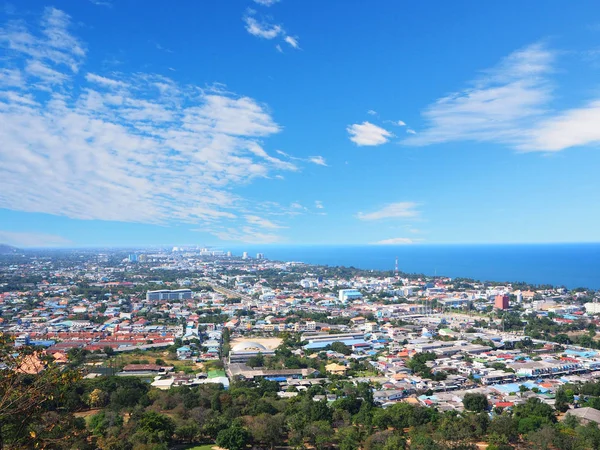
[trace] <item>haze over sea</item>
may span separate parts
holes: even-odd
[[[258,251],[264,253],[266,258],[273,260],[296,261],[312,264],[336,266],[352,266],[363,269],[392,270],[397,256],[400,271],[408,273],[422,273],[428,275],[471,278],[483,281],[523,281],[534,284],[549,284],[571,288],[582,287],[600,289],[600,243],[580,244],[447,245],[359,246],[252,246],[235,248],[235,252],[248,251],[253,258]]]

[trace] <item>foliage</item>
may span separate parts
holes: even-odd
[[[216,440],[217,445],[228,450],[243,450],[250,441],[250,436],[248,432],[243,428],[238,426],[235,426],[221,430],[218,434]]]
[[[486,394],[470,393],[466,393],[463,399],[463,403],[466,410],[477,412],[482,412],[488,409],[489,405]]]

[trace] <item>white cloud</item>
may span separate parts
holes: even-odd
[[[405,145],[422,145],[465,140],[480,142],[494,142],[507,144],[521,151],[533,151],[554,152],[575,146],[596,145],[600,143],[600,98],[592,99],[583,106],[562,111],[550,110],[550,104],[554,87],[549,78],[554,71],[555,53],[539,43],[513,53],[503,60],[496,68],[489,70],[481,77],[473,82],[471,87],[439,99],[423,113],[428,126],[421,132],[404,140]]]
[[[266,23],[257,21],[254,17],[246,16],[244,20],[246,24],[246,30],[251,34],[258,37],[270,40],[278,36],[283,33],[283,28],[279,25]]]
[[[323,201],[317,200],[315,202],[315,207],[318,209],[324,209],[324,206],[322,202]]]
[[[307,209],[306,207],[302,205],[298,202],[294,202],[290,204],[290,208],[293,210],[300,211],[306,211]]]
[[[368,109],[367,114],[372,115],[377,115],[377,112],[374,110],[369,110]]]
[[[23,76],[20,70],[14,69],[0,68],[0,87],[8,87],[21,88],[25,87],[25,81]]]
[[[230,228],[223,230],[219,230],[210,232],[222,241],[231,242],[241,242],[253,244],[268,244],[281,242],[285,239],[280,235],[269,233],[265,233],[251,227],[242,227],[241,229],[237,228]],[[206,231],[201,229],[200,229],[192,231]]]
[[[285,42],[295,49],[298,49],[299,47],[298,39],[290,36],[286,36],[284,39]]]
[[[327,164],[325,160],[322,156],[312,156],[308,158],[308,161],[314,164],[323,166],[327,166]]]
[[[378,245],[397,245],[412,244],[416,242],[413,239],[401,237],[397,237],[399,238],[394,238],[382,240],[373,243],[373,244]]]
[[[263,217],[255,215],[246,215],[245,217],[247,222],[252,225],[254,225],[262,228],[275,229],[286,228],[273,222]]]
[[[580,108],[570,109],[538,123],[528,131],[526,140],[521,143],[518,148],[525,151],[559,151],[571,147],[600,143],[600,100],[591,101],[587,106]]]
[[[114,88],[125,87],[128,85],[121,81],[116,80],[98,75],[93,73],[87,73],[85,76],[87,81]]]
[[[151,74],[110,74],[87,73],[80,79],[73,78],[84,62],[86,46],[71,34],[68,15],[49,7],[45,12],[40,27],[31,30],[21,24],[0,28],[0,47],[6,55],[0,62],[2,74],[8,74],[11,78],[0,80],[0,202],[0,208],[58,215],[79,219],[94,219],[165,224],[180,222],[199,223],[218,223],[224,227],[234,226],[245,215],[253,215],[258,205],[242,198],[233,191],[257,178],[271,178],[280,172],[298,170],[294,163],[271,156],[263,147],[265,139],[281,131],[267,107],[253,99],[227,92],[222,86],[207,88],[179,84],[167,77]]]
[[[406,123],[404,121],[400,120],[399,119],[396,123],[396,125],[401,126],[406,126]]]
[[[350,135],[350,140],[360,146],[375,146],[383,144],[389,141],[389,139],[393,134],[383,128],[366,121],[361,124],[354,124],[347,127],[347,130]]]
[[[289,159],[298,161],[309,162],[314,164],[324,166],[328,166],[324,157],[319,155],[313,156],[306,158],[295,157],[288,154],[280,150],[276,150],[276,153]]]
[[[252,35],[264,39],[271,40],[277,38],[279,38],[290,46],[295,49],[299,49],[299,38],[296,36],[287,35],[282,25],[269,22],[273,19],[268,20],[264,17],[261,17],[260,20],[256,18],[257,14],[255,10],[248,8],[243,18],[246,30]],[[281,43],[278,43],[275,47],[278,52],[283,53],[283,49]],[[268,0],[260,0],[256,2],[267,1]],[[270,4],[274,3],[272,0]]]
[[[411,218],[419,216],[419,211],[416,211],[417,203],[411,202],[400,202],[387,205],[379,210],[369,213],[358,213],[357,217],[361,220],[377,220],[389,218]]]
[[[527,130],[547,112],[546,106],[551,98],[551,86],[546,77],[552,72],[552,64],[555,58],[554,53],[540,44],[535,44],[513,53],[503,60],[497,67],[487,71],[484,75],[471,83],[471,87],[448,95],[438,100],[424,111],[423,115],[427,123],[427,127],[417,135],[406,139],[403,143],[413,145],[424,145],[461,140],[482,141],[494,141],[519,145],[526,139]]]
[[[407,130],[406,128],[406,133],[409,134],[413,135],[417,134],[415,130],[408,128]]]
[[[0,230],[0,243],[20,247],[43,247],[64,246],[72,244],[72,242],[64,237],[52,234],[29,232],[20,232],[4,231]]]
[[[280,1],[281,0],[254,0],[254,2],[260,5],[269,7],[276,3]]]
[[[26,74],[32,76],[35,81],[42,83],[38,86],[43,86],[49,90],[51,85],[59,85],[65,82],[68,77],[63,73],[48,67],[45,63],[35,60],[27,63],[25,70]]]
[[[111,8],[113,6],[111,2],[103,0],[88,0],[95,5],[99,6],[103,6]]]
[[[69,33],[70,16],[62,11],[51,7],[46,7],[37,33],[33,36],[21,22],[10,22],[6,28],[0,29],[0,45],[5,48],[8,56],[26,56],[28,64],[33,64],[39,71],[51,65],[57,66],[61,69],[68,68],[70,72],[76,73],[80,66],[86,53],[85,47]]]

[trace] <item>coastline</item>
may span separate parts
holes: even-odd
[[[570,289],[581,287],[592,289],[600,289],[600,243],[581,244],[438,244],[393,246],[367,245],[360,246],[328,245],[301,246],[267,245],[237,246],[233,248],[235,254],[246,250],[252,257],[257,253],[264,253],[269,260],[294,261],[318,265],[354,267],[366,270],[394,270],[395,258],[398,257],[398,267],[401,272],[423,274],[429,276],[444,276],[454,278],[469,278],[481,281],[506,282],[524,282],[537,285],[544,284],[556,286],[564,286]]]

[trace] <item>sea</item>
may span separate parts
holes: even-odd
[[[294,246],[272,245],[239,247],[233,254],[246,250],[251,258],[262,252],[266,258],[272,260],[301,262],[320,265],[352,267],[371,270],[394,270],[396,257],[398,261],[398,268],[401,272],[422,274],[432,276],[462,277],[483,281],[508,282],[524,282],[537,285],[546,284],[557,286],[564,286],[570,289],[581,287],[592,289],[600,289],[600,243],[584,244],[529,244],[475,245],[418,245],[386,246],[375,245],[363,246],[328,246],[324,245],[304,246]]]

